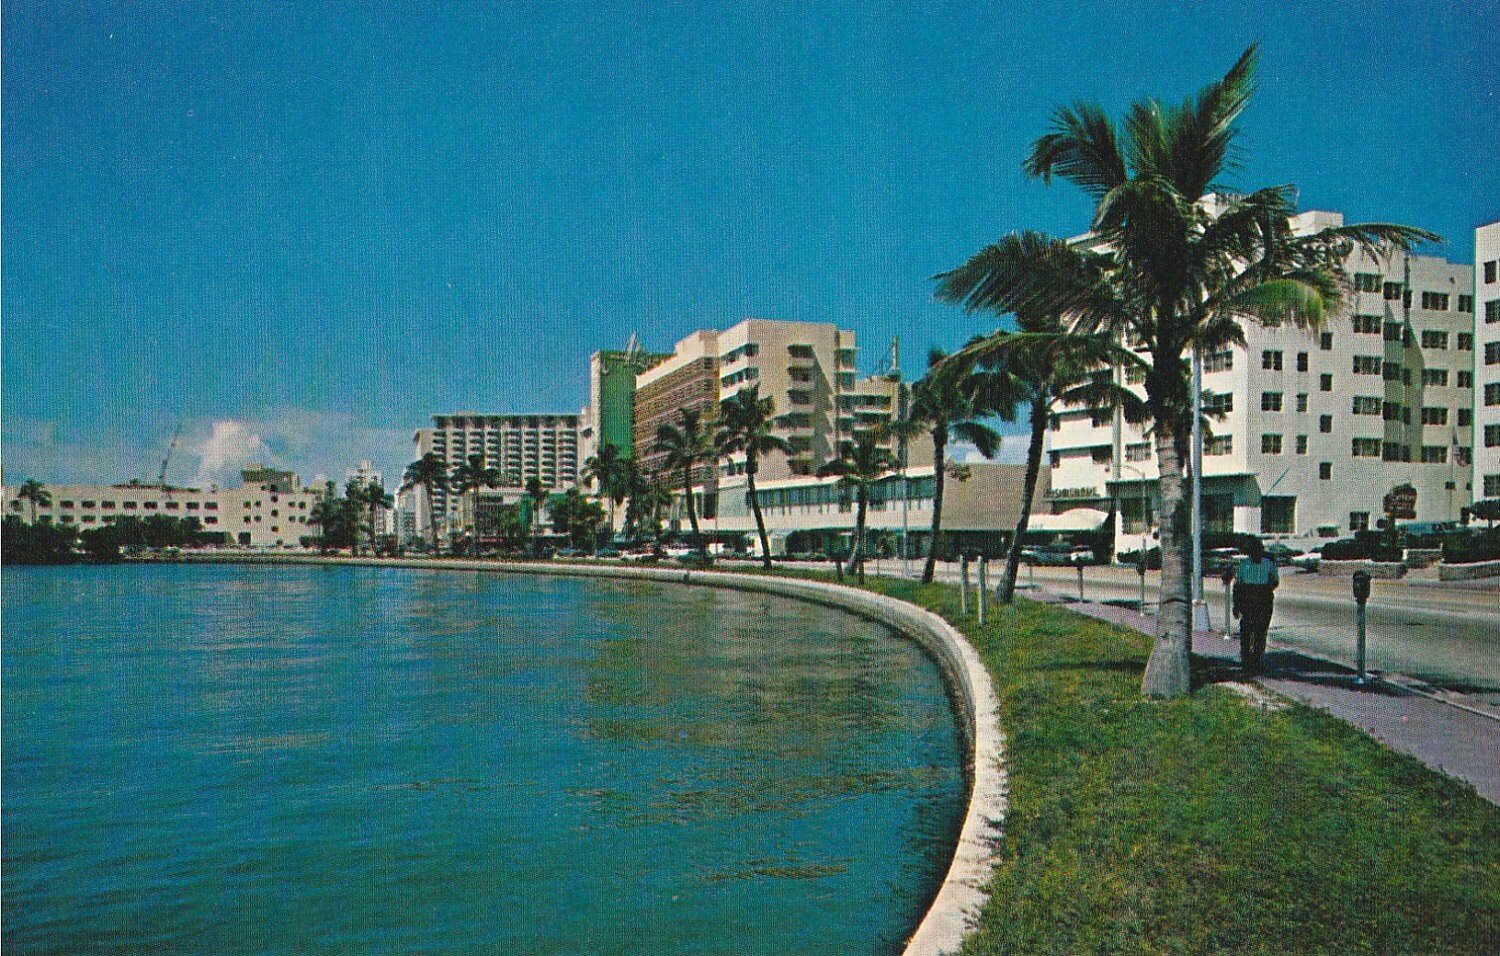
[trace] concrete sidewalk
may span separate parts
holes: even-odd
[[[1339,663],[1306,655],[1280,644],[1269,645],[1265,661],[1266,673],[1256,681],[1269,690],[1326,712],[1360,728],[1380,742],[1439,771],[1472,784],[1482,797],[1500,806],[1500,718],[1481,705],[1423,695],[1418,684],[1389,674],[1362,686],[1356,683],[1354,671]],[[1037,588],[1026,592],[1027,598],[1068,606],[1075,611],[1151,635],[1156,633],[1156,619],[1130,608],[1070,600]],[[1238,642],[1226,640],[1218,633],[1199,631],[1194,633],[1193,652],[1230,673],[1239,670]]]

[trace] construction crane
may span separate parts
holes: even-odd
[[[157,486],[165,490],[167,489],[166,480],[167,471],[171,457],[179,441],[181,430],[180,422],[176,428],[161,463],[157,482]]]

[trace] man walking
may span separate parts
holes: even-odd
[[[1240,562],[1236,571],[1233,596],[1234,612],[1240,619],[1241,662],[1246,671],[1252,674],[1260,672],[1265,649],[1267,631],[1273,611],[1274,591],[1279,585],[1279,573],[1275,562],[1265,555],[1261,540],[1252,537],[1248,539],[1246,546],[1247,557]]]

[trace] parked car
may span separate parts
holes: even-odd
[[[1292,564],[1295,558],[1303,554],[1303,552],[1278,542],[1271,544],[1265,548],[1265,553],[1279,566],[1288,566]]]
[[[1020,556],[1022,561],[1045,566],[1073,566],[1095,564],[1096,557],[1092,549],[1086,546],[1076,545],[1049,545],[1040,547],[1022,549]]]
[[[1292,566],[1310,571],[1317,571],[1321,561],[1321,548],[1316,548],[1310,551],[1293,556],[1288,563]]]
[[[1240,561],[1247,557],[1244,553],[1234,548],[1215,548],[1204,553],[1203,567],[1205,574],[1221,575],[1226,571],[1231,571],[1237,568]]]

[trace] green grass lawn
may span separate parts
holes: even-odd
[[[1297,704],[1267,713],[1228,689],[1211,686],[1182,701],[1147,701],[1138,692],[1150,641],[1141,635],[1058,608],[1025,601],[994,613],[985,627],[959,614],[954,588],[870,578],[868,587],[938,611],[967,633],[990,669],[1000,701],[1011,804],[990,899],[963,953],[1500,954],[1500,811],[1463,785],[1385,748],[1342,722]]]

